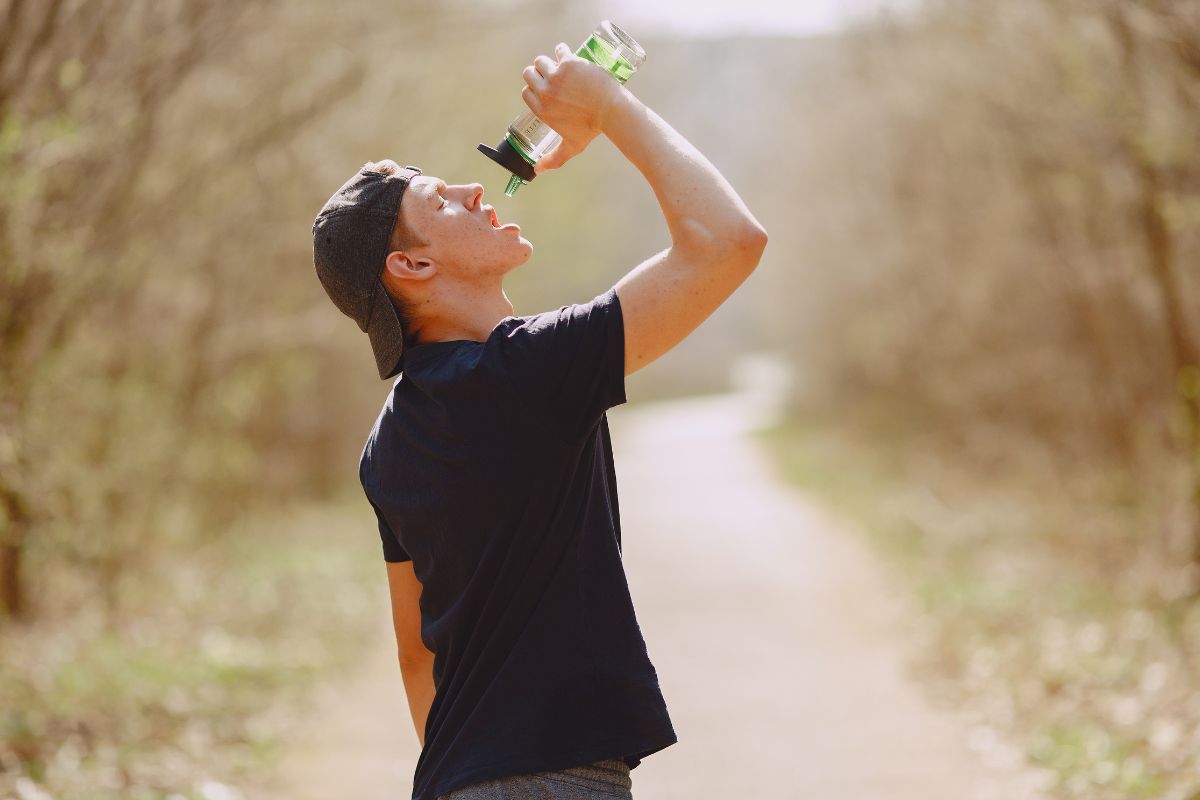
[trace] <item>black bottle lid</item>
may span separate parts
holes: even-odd
[[[532,166],[511,144],[506,137],[494,148],[480,143],[477,149],[511,173],[521,178],[527,182],[534,180],[537,174]]]

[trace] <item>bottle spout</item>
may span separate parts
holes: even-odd
[[[536,176],[533,166],[513,147],[506,137],[494,148],[481,143],[477,149],[512,174],[505,192],[505,196],[512,196],[518,187],[532,181]]]
[[[512,197],[519,188],[527,182],[517,175],[511,175],[505,190],[505,196]]]

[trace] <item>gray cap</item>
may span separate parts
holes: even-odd
[[[333,303],[368,334],[380,378],[388,379],[401,371],[404,346],[401,324],[381,279],[391,233],[397,220],[403,194],[412,178],[422,173],[418,167],[405,166],[392,175],[376,171],[369,162],[335,192],[317,215],[313,225],[314,261],[318,277]]]

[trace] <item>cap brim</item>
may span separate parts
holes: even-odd
[[[381,282],[377,282],[371,300],[371,308],[367,331],[380,378],[385,380],[392,377],[401,370],[400,360],[404,349],[402,328],[390,298]]]

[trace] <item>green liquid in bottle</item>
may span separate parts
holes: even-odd
[[[509,127],[506,138],[525,160],[533,164],[562,138],[531,111],[527,111],[517,118]],[[593,34],[577,52],[578,56],[601,67],[623,84],[636,70],[635,66],[619,56],[608,43]]]
[[[635,67],[615,53],[607,43],[592,35],[577,52],[577,55],[603,68],[624,84],[635,71]]]
[[[634,74],[646,56],[640,46],[614,25],[604,21],[576,52],[577,56],[599,66],[623,84]],[[524,161],[531,165],[535,164],[542,156],[561,141],[561,136],[540,119],[530,110],[526,110],[509,125],[505,138],[508,143]],[[514,174],[510,179],[505,191],[506,196],[513,196],[519,187],[529,182]],[[626,56],[633,57],[632,63]]]

